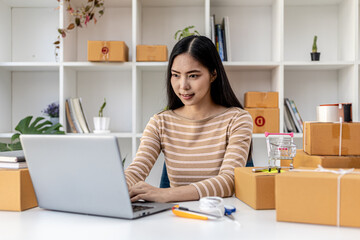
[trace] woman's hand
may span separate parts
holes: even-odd
[[[131,200],[131,202],[135,202],[141,199],[146,201],[161,202],[168,202],[167,195],[168,197],[168,190],[170,189],[162,188],[158,188],[151,185],[143,181],[141,181],[136,184],[130,188],[129,193]]]

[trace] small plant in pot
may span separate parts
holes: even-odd
[[[314,61],[319,61],[320,59],[320,52],[317,52],[317,37],[315,34],[313,41],[311,56],[311,60]]]
[[[106,100],[104,97],[104,101],[100,108],[99,112],[98,117],[94,117],[94,133],[110,133],[109,126],[110,122],[110,118],[108,117],[104,117],[103,115],[103,111],[106,105]]]

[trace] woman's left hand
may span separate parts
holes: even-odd
[[[141,199],[146,201],[161,202],[168,202],[167,198],[168,194],[168,189],[164,188],[158,188],[151,185],[143,181],[141,181],[136,184],[130,188],[129,193],[131,200],[131,202],[135,202]]]

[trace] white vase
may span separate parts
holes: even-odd
[[[94,133],[110,133],[109,126],[110,122],[110,118],[108,117],[95,117],[93,118],[94,124]]]

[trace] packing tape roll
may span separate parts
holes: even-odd
[[[224,216],[224,202],[222,198],[220,197],[204,197],[200,199],[200,206],[199,204],[200,211],[206,213],[221,217]]]
[[[317,117],[317,121],[320,122],[339,122],[339,107],[337,106],[318,106],[316,107]]]

